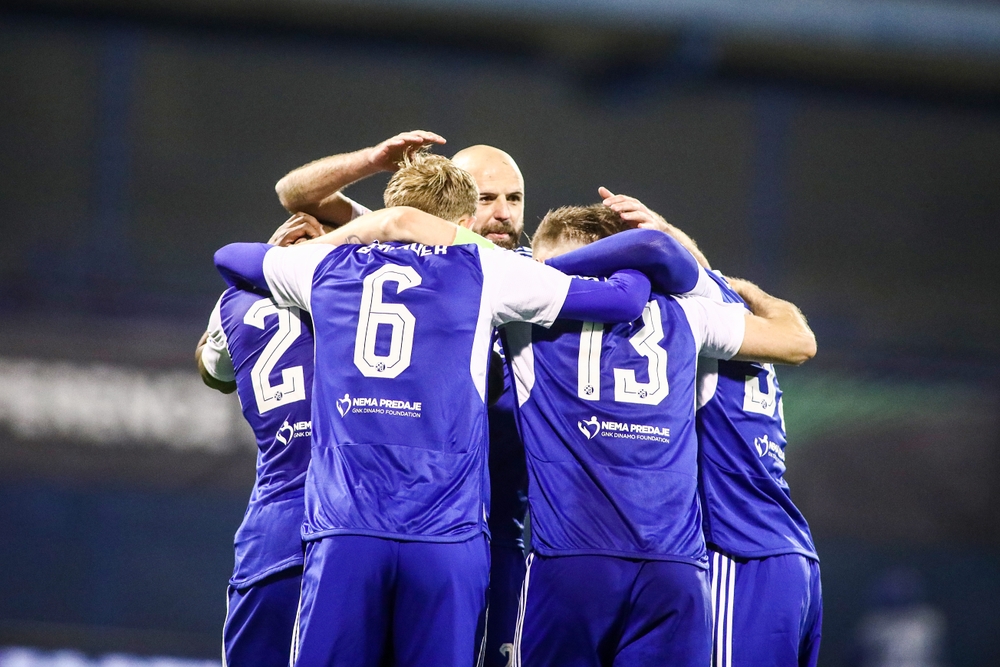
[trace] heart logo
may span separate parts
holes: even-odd
[[[280,442],[284,445],[288,445],[294,434],[294,428],[291,426],[286,419],[276,434],[276,440]],[[287,436],[284,434],[287,430]]]
[[[765,433],[762,437],[754,439],[754,445],[760,458],[764,456],[764,455],[768,453],[770,443],[767,435]]]
[[[351,399],[348,393],[343,398],[336,400],[336,406],[338,411],[343,418],[351,409]]]
[[[597,416],[593,416],[588,420],[582,420],[578,421],[578,429],[586,436],[588,440],[596,436],[600,430],[600,423],[596,417]]]

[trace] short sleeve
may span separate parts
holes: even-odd
[[[709,274],[709,270],[699,266],[699,275],[698,280],[694,288],[683,296],[697,296],[707,298],[717,302],[725,302],[721,288]]]
[[[311,312],[311,293],[314,273],[318,264],[336,247],[326,244],[305,244],[286,247],[276,247],[269,250],[263,258],[263,272],[270,291],[278,305],[286,307],[295,306]]]
[[[493,327],[515,321],[529,322],[549,328],[555,321],[564,304],[572,279],[556,269],[506,250],[479,247],[479,255],[483,272],[483,282],[484,298],[488,300],[493,314]]]
[[[351,220],[355,219],[371,212],[371,210],[348,197],[341,195],[350,205],[352,210]]]
[[[228,349],[228,341],[221,320],[221,296],[213,310],[209,320],[207,331],[208,335],[206,342],[201,351],[201,362],[206,371],[210,375],[217,380],[225,382],[233,382],[235,379],[233,365]]]
[[[745,319],[747,311],[742,304],[721,303],[702,297],[689,296],[676,298],[685,313],[701,356],[718,359],[730,359],[738,352],[743,343],[745,332]]]

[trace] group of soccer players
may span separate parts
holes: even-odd
[[[495,148],[475,145],[448,159],[424,150],[445,140],[429,131],[399,134],[374,147],[318,160],[287,174],[276,186],[281,203],[293,214],[267,243],[234,243],[216,252],[216,265],[228,283],[195,354],[206,385],[237,394],[259,446],[256,484],[235,541],[236,565],[229,586],[223,648],[224,665],[452,666],[815,665],[822,614],[818,561],[807,524],[791,501],[783,478],[785,437],[781,394],[772,363],[799,364],[815,355],[815,340],[797,307],[713,271],[692,240],[635,199],[601,189],[602,204],[556,208],[544,217],[529,249],[522,246],[524,181],[512,157]],[[372,212],[343,195],[345,186],[380,171],[392,172],[380,210]],[[527,559],[522,535],[526,514],[532,525]]]

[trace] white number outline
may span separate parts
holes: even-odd
[[[306,390],[302,365],[281,369],[282,383],[271,386],[270,375],[284,354],[301,334],[302,327],[299,309],[294,307],[279,307],[273,299],[265,298],[254,303],[246,313],[243,319],[243,323],[262,330],[266,328],[266,317],[278,316],[278,329],[265,346],[251,370],[250,374],[258,412],[263,414],[278,407],[306,399]]]
[[[778,407],[778,403],[775,382],[776,374],[773,364],[762,364],[766,374],[766,392],[761,392],[759,384],[759,374],[745,376],[745,385],[743,411],[767,416],[773,418]]]
[[[614,368],[614,402],[653,405],[659,405],[669,394],[669,385],[667,375],[668,353],[659,344],[664,338],[660,308],[656,300],[650,300],[644,308],[642,315],[643,327],[632,336],[629,341],[633,348],[647,360],[647,382],[639,382],[633,369]],[[578,359],[578,398],[591,401],[600,400],[600,360],[604,324],[585,322],[582,329]]]
[[[397,282],[397,294],[421,284],[422,278],[413,267],[405,266],[386,265],[368,275],[364,280],[354,352],[354,364],[365,377],[395,378],[411,365],[415,317],[403,304],[383,302],[383,285],[388,282]],[[390,349],[387,355],[376,355],[375,348],[379,325],[391,326]]]

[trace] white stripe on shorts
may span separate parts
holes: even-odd
[[[514,639],[512,667],[522,667],[521,656],[521,647],[527,595],[528,591],[530,576],[530,571],[534,556],[534,552],[528,555],[526,562],[526,571],[521,590]]]
[[[732,667],[732,637],[733,615],[736,571],[736,562],[721,553],[713,552],[711,589],[713,616],[713,667]]]
[[[302,588],[304,584],[304,571],[303,575],[300,579],[300,593],[293,628],[293,632],[291,640],[289,663],[289,667],[294,667],[296,661],[298,656],[299,648],[301,614],[302,598]]]

